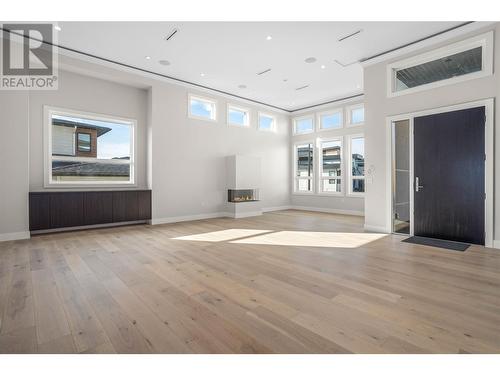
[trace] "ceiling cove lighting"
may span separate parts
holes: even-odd
[[[314,57],[309,57],[304,60],[307,63],[313,63],[317,61],[318,60]]]
[[[362,29],[361,29],[359,30],[358,30],[350,34],[344,36],[338,39],[338,42],[340,42],[344,41],[349,38],[353,37],[361,33],[362,31]]]
[[[177,28],[175,28],[171,30],[164,38],[165,41],[170,41],[179,31],[179,29]]]
[[[271,71],[271,68],[269,68],[265,70],[257,73],[257,75],[262,75]]]

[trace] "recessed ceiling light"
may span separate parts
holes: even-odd
[[[237,87],[241,89],[245,89],[248,87],[246,85],[242,84],[241,84]]]
[[[321,69],[325,69],[327,67],[325,65],[321,65]]]
[[[159,60],[159,62],[158,60],[159,64],[166,66],[169,66],[170,64],[171,63],[167,60]]]
[[[272,36],[268,35],[266,38],[267,41],[268,39],[268,41],[272,39]]]
[[[55,24],[54,29],[57,31],[61,31],[62,30],[60,26],[56,25]]]
[[[205,73],[200,73],[200,76],[203,77],[205,76]]]
[[[304,60],[307,63],[313,63],[317,61],[318,60],[314,57],[309,57]]]
[[[145,57],[146,60],[150,60],[152,58],[149,56],[145,56]]]
[[[283,82],[287,82],[289,80],[287,79],[283,79]]]

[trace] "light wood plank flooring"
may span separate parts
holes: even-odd
[[[363,233],[362,218],[288,210],[245,219],[215,219],[156,226],[135,226],[36,236],[30,240],[0,243],[0,353],[500,353],[500,250],[474,246],[464,253],[404,243],[398,236]]]

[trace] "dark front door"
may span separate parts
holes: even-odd
[[[474,108],[414,118],[414,235],[484,245],[485,233],[485,107]]]

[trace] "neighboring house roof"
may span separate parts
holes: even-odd
[[[52,124],[54,125],[70,127],[77,127],[91,129],[96,129],[97,131],[97,137],[99,137],[104,134],[112,130],[111,128],[96,125],[83,122],[84,121],[73,121],[54,118],[53,117]]]
[[[102,163],[104,162],[95,163],[97,162],[84,162],[62,161],[52,161],[52,172],[53,176],[125,176],[129,176],[130,172],[130,165],[128,164]]]

